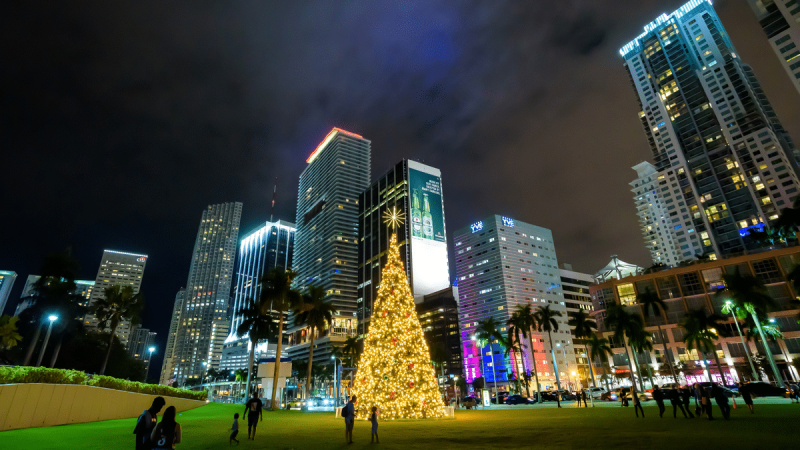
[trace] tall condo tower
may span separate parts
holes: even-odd
[[[557,379],[553,361],[557,361],[562,390],[575,380],[568,376],[576,367],[576,361],[555,249],[551,230],[502,216],[494,215],[455,231],[455,261],[458,289],[458,301],[462,351],[464,359],[464,374],[469,382],[482,375],[489,384],[496,380],[499,387],[508,382],[507,369],[513,370],[519,380],[528,371],[538,374],[541,389],[555,388]],[[558,330],[552,333],[552,342],[545,331],[533,334],[533,353],[530,348],[530,340],[522,339],[522,354],[505,355],[505,348],[496,340],[482,347],[473,339],[480,322],[494,317],[503,336],[507,333],[507,321],[518,305],[530,305],[534,312],[540,307],[548,306],[562,315],[556,318]],[[537,362],[534,367],[532,354]]]
[[[294,224],[280,220],[276,222],[268,222],[242,239],[239,248],[234,295],[233,313],[229,334],[224,344],[220,370],[231,370],[246,369],[249,358],[249,350],[250,342],[246,335],[241,336],[236,332],[244,319],[237,312],[247,307],[249,299],[256,301],[260,299],[262,290],[261,277],[271,269],[291,269],[296,229]],[[272,342],[263,342],[255,348],[258,356],[265,355]]]
[[[91,309],[98,300],[104,298],[106,288],[117,285],[124,286],[131,286],[135,293],[139,293],[146,263],[148,259],[147,255],[108,250],[104,250],[101,262],[87,306]],[[126,349],[130,335],[131,327],[130,320],[123,320],[118,326],[115,334]],[[84,316],[84,327],[91,330],[98,330],[98,320],[93,314],[89,313]]]
[[[178,325],[173,352],[174,375],[178,385],[184,385],[186,381],[200,378],[210,368],[218,368],[223,343],[228,334],[230,324],[229,309],[235,257],[243,203],[234,202],[211,205],[203,212],[194,249],[189,275],[185,290],[185,298]]]
[[[171,379],[175,376],[174,369],[174,351],[181,310],[182,310],[186,292],[184,288],[181,288],[176,295],[173,308],[164,356],[159,384],[163,385],[167,385]]]
[[[781,64],[787,72],[792,83],[800,94],[800,0],[747,0],[754,12]]]
[[[751,231],[762,230],[777,218],[781,209],[791,206],[796,197],[799,183],[793,143],[779,121],[750,67],[741,60],[710,2],[706,0],[692,0],[671,14],[663,14],[644,27],[645,32],[619,50],[639,101],[639,117],[653,153],[657,179],[682,167],[686,174],[673,185],[666,180],[659,180],[659,188],[651,192],[651,198],[662,198],[668,214],[661,225],[684,229],[686,242],[679,246],[681,258],[690,259],[694,250],[715,258],[759,248],[760,244]]]
[[[300,176],[296,220],[297,232],[294,262],[298,274],[294,285],[302,291],[313,285],[323,287],[327,295],[326,301],[331,302],[337,311],[332,329],[320,331],[314,356],[328,360],[331,343],[339,343],[356,333],[358,242],[359,195],[370,185],[371,142],[359,135],[334,127],[307,159],[307,166]],[[309,337],[304,327],[291,329],[289,355],[293,358],[303,358],[308,356]]]
[[[358,299],[358,333],[363,334],[367,332],[374,300],[377,296],[381,272],[386,263],[389,239],[392,232],[384,222],[384,215],[395,208],[406,216],[405,223],[396,230],[399,249],[416,303],[422,302],[424,296],[448,288],[450,284],[441,172],[436,168],[410,160],[402,160],[375,182],[359,196]]]

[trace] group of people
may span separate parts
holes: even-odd
[[[357,412],[355,405],[357,401],[357,396],[354,394],[342,410],[341,415],[345,419],[346,435],[346,441],[349,445],[353,443],[352,435],[354,426],[355,419]],[[373,406],[369,420],[372,425],[371,438],[372,438],[371,442],[379,443],[377,431],[378,429],[378,416],[377,407]]]
[[[181,442],[181,428],[180,424],[176,422],[176,408],[173,406],[168,407],[162,416],[161,421],[158,423],[157,415],[166,404],[164,398],[159,396],[154,399],[150,408],[142,413],[138,419],[134,431],[136,438],[136,450],[170,450],[175,449],[175,445]]]
[[[709,420],[713,420],[713,413],[712,400],[717,404],[724,419],[729,420],[731,409],[726,391],[719,385],[715,383],[709,384],[702,384],[696,383],[692,386],[681,386],[677,384],[672,385],[670,390],[663,390],[657,384],[653,388],[652,396],[659,410],[659,415],[662,419],[666,410],[665,401],[669,400],[673,410],[673,417],[677,419],[677,413],[679,409],[685,418],[692,418],[706,416]],[[745,404],[752,414],[754,411],[752,397],[748,389],[743,389],[741,383],[739,391]],[[639,412],[644,419],[644,411],[637,395],[631,395],[637,418],[639,418]],[[621,407],[629,406],[628,391],[622,389],[618,391]],[[690,405],[692,397],[695,399],[695,409],[693,414]]]

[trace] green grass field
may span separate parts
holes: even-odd
[[[800,418],[800,405],[781,405],[758,405],[754,416],[742,408],[732,410],[732,420],[673,419],[668,405],[669,418],[659,419],[657,409],[650,405],[645,407],[647,419],[636,419],[632,408],[604,407],[581,409],[571,407],[483,411],[457,411],[455,419],[442,420],[381,422],[379,426],[380,449],[416,449],[559,448],[633,448],[656,449],[695,448],[701,447],[735,449],[795,448],[797,444],[797,425]],[[240,420],[241,448],[288,449],[370,448],[370,423],[358,421],[354,433],[355,445],[344,444],[344,420],[333,418],[333,413],[306,413],[291,411],[265,412],[255,442],[246,440],[246,425]],[[9,431],[0,433],[0,441],[2,449],[132,449],[135,418],[83,424]],[[235,412],[242,412],[243,406],[210,404],[181,414],[177,420],[182,424],[184,442],[176,446],[180,450],[228,448],[229,425]]]

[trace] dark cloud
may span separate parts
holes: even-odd
[[[634,174],[630,167],[650,157],[637,116],[637,104],[616,49],[638,34],[645,23],[680,6],[681,2],[599,0],[548,2],[430,0],[423,2],[346,1],[340,2],[7,2],[0,6],[4,93],[0,98],[1,186],[4,195],[0,268],[35,274],[44,253],[70,243],[83,264],[82,277],[93,278],[103,247],[149,253],[143,288],[150,302],[145,324],[165,333],[173,295],[185,281],[201,211],[208,203],[244,201],[243,232],[267,218],[274,179],[278,176],[277,218],[294,219],[297,179],[310,152],[333,125],[350,129],[373,140],[373,177],[406,156],[442,168],[449,232],[495,212],[553,229],[560,260],[590,273],[603,266],[612,253],[634,263],[647,264],[628,185]],[[714,3],[742,57],[752,65],[784,124],[800,140],[800,102],[745,2],[729,0]]]

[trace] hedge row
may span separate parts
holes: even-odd
[[[41,367],[18,366],[16,367],[0,367],[0,384],[33,383],[67,384],[86,385],[146,394],[201,400],[206,400],[208,395],[207,391],[192,391],[174,388],[169,386],[155,385],[119,379],[110,376],[96,375],[89,378],[83,371],[63,369],[53,369]]]

